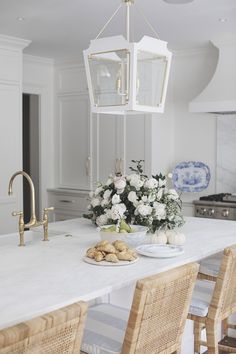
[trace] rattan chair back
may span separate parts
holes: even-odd
[[[199,266],[196,264],[190,264],[138,281],[136,287],[124,341],[122,350],[122,354],[166,354],[179,352],[181,344],[181,340],[187,316],[192,293]]]
[[[74,304],[33,319],[5,329],[0,331],[0,354],[59,354],[80,353],[80,349],[87,309],[87,305],[82,302]]]
[[[216,283],[214,290],[212,300],[209,309],[208,318],[212,319],[219,318],[222,320],[228,317],[232,313],[236,312],[236,245],[234,245],[225,249],[223,255],[219,274],[217,278]]]

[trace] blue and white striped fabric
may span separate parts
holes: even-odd
[[[121,351],[124,338],[129,315],[129,310],[116,306],[108,304],[101,304],[89,308],[87,317],[81,350],[89,354],[119,354]]]
[[[202,280],[197,280],[195,285],[193,294],[189,311],[190,314],[204,317],[207,315],[209,307],[212,297],[215,285],[215,283],[210,281]]]
[[[220,268],[221,261],[223,253],[221,252],[212,256],[202,260],[200,263],[200,267],[199,271],[204,274],[212,276],[217,276],[219,272]]]

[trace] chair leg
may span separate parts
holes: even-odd
[[[222,323],[222,333],[223,337],[227,336],[228,334],[228,318],[227,318],[223,320]]]
[[[196,353],[200,354],[201,340],[201,332],[204,325],[196,321],[194,321],[194,353]]]
[[[207,340],[208,354],[219,354],[218,342],[217,335],[217,327],[216,322],[211,320],[207,319],[206,324],[206,334]]]

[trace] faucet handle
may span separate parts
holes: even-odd
[[[54,209],[54,207],[47,207],[49,208],[44,208],[44,212],[53,211]]]
[[[23,212],[21,211],[18,212],[14,211],[12,212],[12,216],[23,216]]]

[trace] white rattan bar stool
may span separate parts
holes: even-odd
[[[83,302],[79,302],[33,319],[2,330],[0,330],[0,354],[56,354],[76,354],[80,353],[80,349],[86,315],[87,313],[87,305]]]
[[[181,340],[185,325],[193,288],[197,275],[199,265],[194,263],[187,265],[137,281],[131,311],[109,304],[102,304],[89,309],[84,334],[82,346],[82,353],[95,354],[142,354],[146,353],[165,354],[180,354]]]
[[[225,249],[223,255],[218,276],[217,277],[215,282],[206,280],[197,280],[194,291],[188,318],[194,320],[194,347],[195,353],[200,353],[200,345],[207,346],[208,350],[208,354],[219,354],[219,349],[227,352],[236,353],[236,348],[223,346],[224,340],[218,346],[217,333],[217,327],[220,323],[228,318],[232,314],[236,312],[236,245]],[[206,327],[206,334],[207,338],[206,342],[201,340],[201,331]]]

